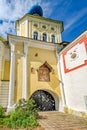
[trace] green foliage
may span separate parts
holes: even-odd
[[[3,107],[0,105],[0,117],[1,119],[4,115],[4,111],[5,112]]]
[[[21,114],[23,115],[22,111],[23,113],[25,109],[26,112],[26,115],[25,116],[31,115],[31,114],[35,116],[37,119],[38,115],[38,112],[36,106],[35,101],[32,99],[26,101],[27,100],[23,99],[19,100],[19,103],[18,103],[15,110],[19,112],[20,115]],[[20,110],[21,112],[20,114]]]
[[[11,127],[10,118],[4,118],[4,125],[7,125],[5,126]]]
[[[0,118],[0,128],[3,127],[3,122],[4,122],[3,118]]]
[[[38,126],[37,117],[38,117],[38,113],[36,108],[36,104],[35,104],[34,100],[31,99],[27,101],[23,99],[22,98],[16,106],[15,110],[10,113],[10,116],[4,119],[4,125],[8,126],[6,127],[17,128],[25,128]]]

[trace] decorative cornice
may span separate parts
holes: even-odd
[[[35,18],[33,19],[38,19],[45,20],[49,22],[58,23],[56,24],[60,23],[58,24],[64,23],[61,21],[52,19],[39,16],[35,15],[26,14],[18,20],[16,22],[20,21],[25,18],[31,19]]]
[[[32,47],[44,49],[51,50],[56,50],[56,48],[57,44],[52,43],[48,42],[46,42],[38,40],[31,39],[26,37],[19,36],[9,35],[8,33],[8,38],[10,45],[13,44],[17,44],[17,43],[21,44],[25,43],[28,44],[28,48],[29,46]]]

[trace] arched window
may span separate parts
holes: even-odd
[[[35,32],[33,34],[33,39],[38,40],[38,34],[39,33]]]
[[[55,36],[53,35],[51,35],[51,42],[54,43],[55,43]]]
[[[43,33],[42,38],[43,41],[47,41],[47,34]]]

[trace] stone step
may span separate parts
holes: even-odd
[[[68,114],[56,111],[50,111],[48,112],[39,112],[40,118],[38,120],[41,126],[46,130],[87,130],[87,119],[73,115]]]
[[[8,103],[8,98],[9,86],[9,82],[7,81],[4,81],[0,82],[0,105],[1,105],[6,108]]]

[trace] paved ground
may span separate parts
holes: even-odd
[[[40,125],[45,129],[43,130],[87,130],[87,119],[82,118],[80,117],[74,116],[67,114],[62,113],[55,111],[54,112],[50,111],[51,112],[41,112],[39,113],[40,117],[39,121],[38,119]]]

